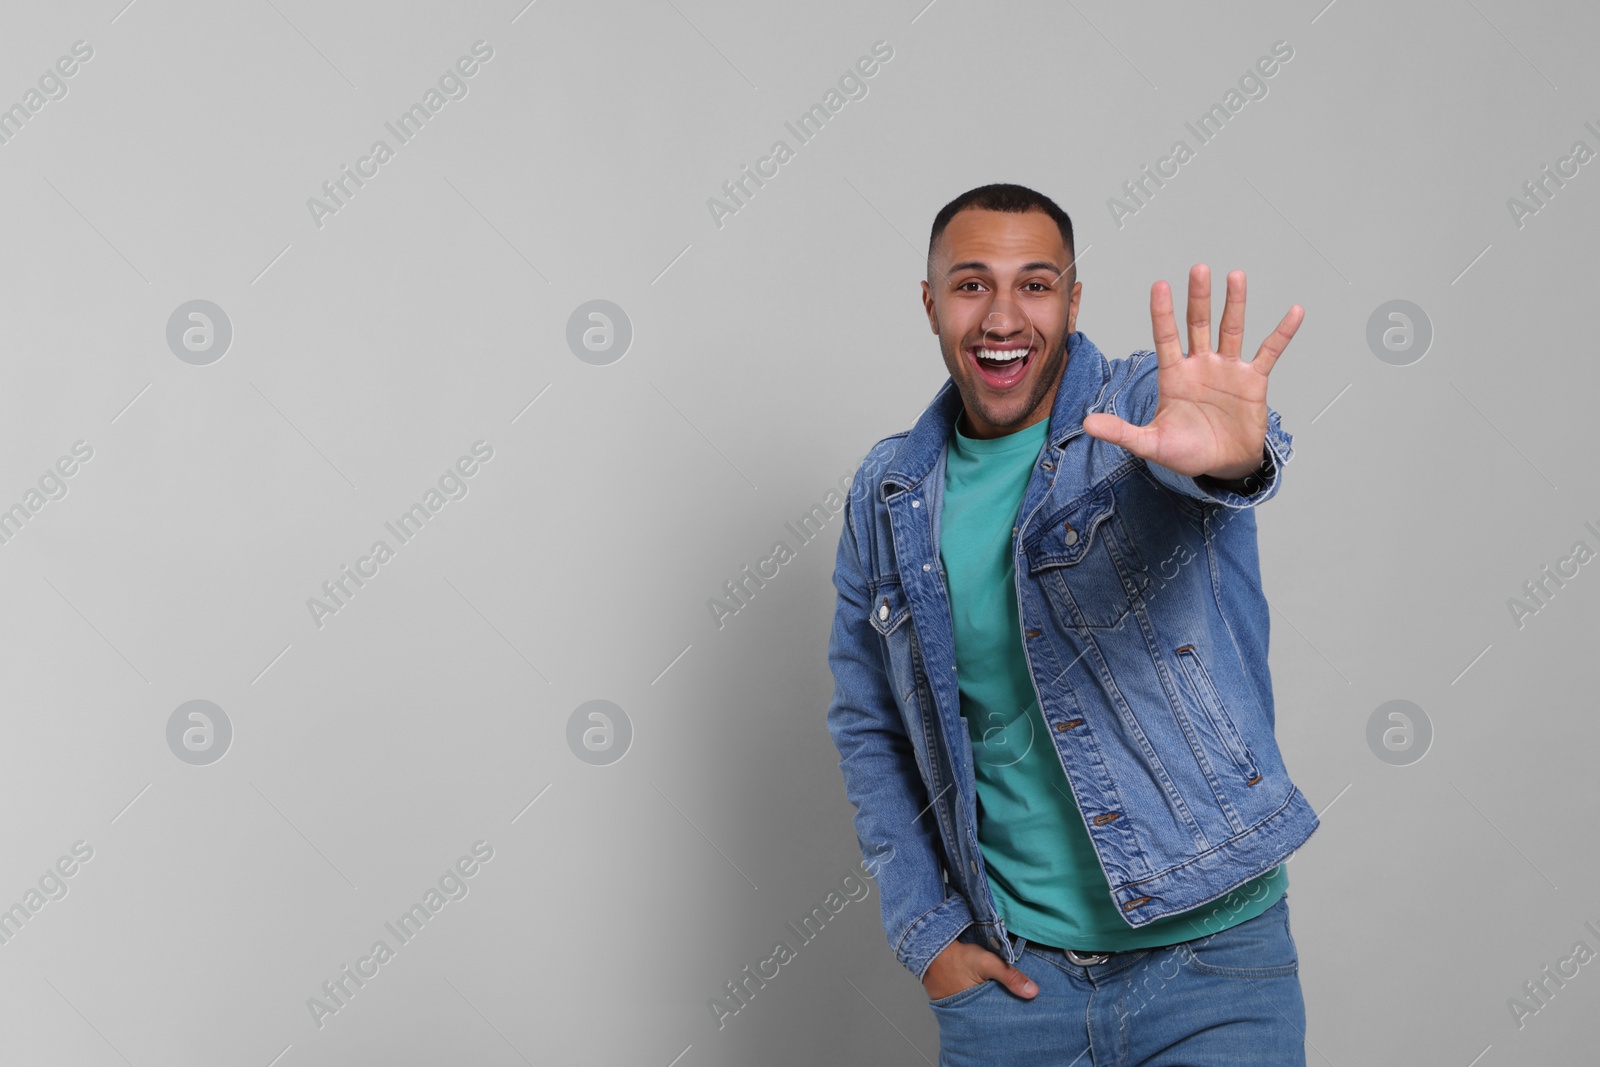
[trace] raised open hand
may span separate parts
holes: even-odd
[[[1151,289],[1151,319],[1158,364],[1157,381],[1159,400],[1150,423],[1138,427],[1110,413],[1093,413],[1083,420],[1085,432],[1122,447],[1146,460],[1189,477],[1205,474],[1224,481],[1242,479],[1261,466],[1267,425],[1266,378],[1303,320],[1303,307],[1295,304],[1261,345],[1253,361],[1245,363],[1240,356],[1245,310],[1245,274],[1237,269],[1227,276],[1226,296],[1216,351],[1211,348],[1211,291],[1209,267],[1197,263],[1189,275],[1187,317],[1190,353],[1185,357],[1180,347],[1168,284],[1158,280]]]

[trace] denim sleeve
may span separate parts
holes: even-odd
[[[852,510],[855,486],[847,500],[833,579],[838,598],[827,655],[836,685],[827,713],[827,727],[841,758],[839,763],[848,798],[856,810],[854,822],[862,855],[880,890],[881,917],[888,941],[900,962],[921,980],[932,960],[974,921],[965,898],[945,884],[937,837],[937,821],[886,672],[881,636],[870,626],[866,579]]]
[[[1156,479],[1171,491],[1198,501],[1233,508],[1246,508],[1261,504],[1276,494],[1280,485],[1282,468],[1293,456],[1293,436],[1281,428],[1280,414],[1269,406],[1263,458],[1265,466],[1246,480],[1247,493],[1236,492],[1206,475],[1188,477],[1147,460],[1144,465]],[[1146,425],[1154,416],[1159,400],[1157,379],[1158,359],[1153,351],[1141,351],[1131,355],[1125,383],[1113,398],[1110,410],[1135,425]]]

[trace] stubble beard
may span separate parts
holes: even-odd
[[[952,353],[941,336],[947,368],[960,367],[961,374],[952,373],[967,412],[973,412],[1003,434],[1014,432],[1037,408],[1045,395],[1059,383],[1065,362],[1065,355],[1070,335],[1064,331],[1057,345],[1034,371],[1033,382],[1026,402],[1005,422],[983,394],[985,388],[967,359],[964,347]],[[1007,408],[1014,402],[1014,397],[1001,401]],[[973,429],[970,414],[966,420],[969,429]]]

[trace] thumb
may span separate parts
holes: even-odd
[[[1039,993],[1038,987],[1025,973],[1010,965],[997,955],[989,954],[979,969],[985,978],[992,978],[1003,984],[1013,993],[1025,999],[1031,999]]]
[[[1153,428],[1136,426],[1115,415],[1102,412],[1087,415],[1083,420],[1083,429],[1090,435],[1121,447],[1138,456],[1148,459],[1153,450],[1157,433]]]

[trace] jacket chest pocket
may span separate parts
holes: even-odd
[[[1113,629],[1119,627],[1142,599],[1145,569],[1138,561],[1134,547],[1124,534],[1116,513],[1116,498],[1109,485],[1047,516],[1022,546],[1030,578],[1038,585],[1062,624],[1078,629]]]
[[[916,648],[908,600],[897,576],[886,576],[869,585],[868,623],[885,639],[889,679],[908,714],[917,707],[926,683],[921,676],[920,651]]]
[[[869,605],[869,621],[879,634],[887,638],[909,617],[910,609],[898,576],[879,579],[871,585],[871,601]]]

